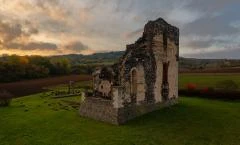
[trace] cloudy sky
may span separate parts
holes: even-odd
[[[96,52],[125,50],[125,45],[134,42],[141,34],[145,23],[149,20],[154,20],[161,17],[170,23],[180,28],[180,55],[187,57],[210,58],[240,58],[240,0],[0,0],[0,54],[39,55],[53,55],[75,53],[88,54]]]

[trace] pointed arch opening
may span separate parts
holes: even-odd
[[[163,63],[163,67],[162,80],[162,94],[163,100],[167,100],[168,98],[169,93],[169,89],[168,74],[169,62],[165,63]]]
[[[136,96],[137,94],[137,71],[134,67],[134,69],[132,69],[131,74],[131,94],[132,96]]]

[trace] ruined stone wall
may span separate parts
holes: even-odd
[[[163,67],[163,63],[169,63],[168,70],[169,95],[168,98],[175,97],[179,96],[178,95],[178,67],[179,47],[179,32],[178,28],[175,27],[168,24],[164,21],[164,20],[161,19],[157,20],[157,23],[151,22],[146,26],[146,34],[153,33],[154,37],[153,38],[153,44],[152,46],[153,48],[157,66],[157,75],[154,93],[155,91],[155,98],[156,102],[160,102],[163,101],[162,94],[162,83]],[[164,34],[166,37],[166,45],[164,45]]]
[[[113,103],[115,108],[121,108],[118,106],[124,107],[124,104],[133,103],[131,99],[132,99],[130,93],[131,95],[131,82],[126,81],[124,85],[118,86],[113,86],[112,90],[112,94],[114,103]],[[131,69],[133,70],[134,68],[137,72],[137,86],[136,103],[139,105],[146,101],[145,100],[145,95],[146,89],[145,76],[144,67],[141,65],[139,64],[135,67]]]
[[[101,93],[102,93],[103,96],[110,96],[111,95],[110,92],[111,94],[111,89],[112,85],[110,81],[106,80],[101,80],[98,86],[98,89],[97,90]]]
[[[145,25],[143,35],[134,44],[128,45],[125,53],[118,63],[117,63],[111,68],[106,68],[102,69],[98,76],[94,77],[94,82],[98,83],[94,87],[95,91],[103,95],[111,96],[111,100],[107,100],[106,97],[100,98],[97,96],[88,98],[81,104],[80,113],[83,116],[90,117],[99,120],[116,124],[121,124],[136,117],[163,107],[177,103],[178,91],[178,68],[179,46],[179,29],[170,25],[162,19],[158,19],[155,21],[150,21]],[[162,92],[163,75],[163,63],[165,69],[167,64],[169,64],[167,78],[164,82],[168,81],[169,89],[169,93],[164,93],[167,98],[163,99]],[[133,70],[137,72],[136,79],[136,85],[131,86],[131,76]],[[164,90],[167,90],[167,83],[164,83]],[[130,90],[135,87],[134,91]]]
[[[128,121],[132,119],[142,115],[159,109],[165,107],[173,105],[177,103],[179,101],[176,99],[172,99],[167,101],[158,103],[145,103],[140,105],[134,104],[127,106],[123,108],[119,108],[118,111],[118,124],[123,124]]]
[[[114,73],[112,68],[106,67],[101,68],[103,69],[98,69],[97,71],[93,73],[93,90],[95,95],[99,97],[104,97],[110,99],[111,99],[112,96],[111,95],[112,86],[114,82],[114,75],[113,75]]]
[[[177,97],[177,79],[178,67],[179,39],[179,32],[178,28],[170,25],[162,19],[157,19],[159,20],[149,22],[145,25],[144,29],[143,36],[138,39],[135,43],[127,46],[127,50],[125,54],[122,59],[121,66],[122,64],[121,75],[121,84],[127,87],[131,83],[129,79],[130,70],[133,68],[137,68],[137,66],[143,66],[144,77],[145,83],[144,87],[140,86],[140,88],[144,88],[145,94],[145,101],[150,102],[162,102],[162,83],[163,63],[169,63],[168,77],[169,87],[169,98],[174,96]],[[167,41],[166,46],[164,43],[164,34],[166,35]],[[141,99],[143,97],[142,93],[138,93]]]
[[[126,86],[131,83],[130,78],[131,80],[131,69],[134,68],[138,68],[137,71],[140,72],[140,75],[144,76],[144,85],[142,84],[141,83],[140,88],[144,88],[144,90],[142,91],[138,91],[142,98],[143,98],[143,91],[144,91],[144,97],[145,101],[150,102],[155,102],[154,93],[154,86],[156,79],[156,60],[155,60],[153,51],[151,46],[152,44],[151,37],[142,37],[134,44],[129,46],[132,46],[128,48],[122,60],[121,65],[122,66],[120,71],[121,79],[121,85]],[[143,66],[139,69],[138,66]]]
[[[160,102],[163,100],[161,92],[162,92],[162,80],[163,66],[163,62],[169,62],[168,73],[169,93],[169,98],[176,97],[178,96],[178,62],[176,56],[178,52],[178,47],[175,43],[175,42],[170,39],[167,40],[167,51],[164,51],[163,42],[163,35],[156,35],[153,40],[153,48],[155,57],[157,64],[157,75],[155,86],[155,98],[156,102]]]
[[[80,109],[79,111],[81,116],[86,117],[93,118],[93,119],[118,125],[123,124],[132,119],[142,115],[164,107],[172,105],[177,103],[177,99],[167,100],[169,101],[164,102],[151,104],[147,103],[146,102],[140,105],[134,104],[130,104],[124,107],[116,108],[113,107],[112,101],[99,98],[90,97],[85,99],[83,103],[81,104]]]
[[[142,65],[138,65],[136,68],[137,72],[137,89],[136,102],[137,104],[141,104],[145,99],[146,89],[147,87],[145,81],[146,83],[145,76],[144,67]]]
[[[169,97],[170,99],[176,97],[178,97],[178,62],[176,57],[177,51],[177,47],[175,43],[170,41],[168,45],[169,49],[168,47],[168,58],[167,56],[169,63],[170,61],[169,66],[168,74],[169,86]]]
[[[157,64],[157,69],[156,73],[157,75],[154,92],[155,96],[156,103],[158,102],[162,102],[163,98],[162,100],[162,80],[163,66],[162,64],[163,62],[166,58],[166,56],[163,49],[163,40],[162,42],[163,38],[162,35],[158,35],[154,37],[153,42],[153,46],[152,46],[154,51],[154,55],[157,63],[156,66]]]
[[[113,86],[112,91],[113,105],[114,108],[120,108],[124,107],[124,104],[125,100],[123,99],[127,98],[124,96],[126,95],[125,90],[123,86]]]
[[[79,112],[81,116],[86,117],[92,118],[96,120],[107,122],[114,124],[118,124],[118,109],[113,107],[112,101],[110,100],[104,100],[106,99],[91,97],[89,97],[84,100],[84,102],[80,105],[80,109]]]

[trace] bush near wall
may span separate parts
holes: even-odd
[[[240,91],[236,90],[231,90],[217,89],[209,88],[206,88],[202,89],[193,89],[195,90],[181,89],[179,91],[179,95],[190,96],[188,97],[197,96],[203,98],[216,99],[233,100],[240,100]]]
[[[197,85],[193,83],[188,83],[186,86],[187,90],[192,91],[196,89],[197,87]]]
[[[239,87],[237,83],[235,81],[231,80],[224,80],[216,83],[216,88],[227,90],[231,91],[232,90],[237,90]]]
[[[10,93],[4,90],[5,91],[0,91],[0,107],[3,106],[9,106],[10,103],[13,97],[14,96]]]

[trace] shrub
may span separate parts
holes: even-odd
[[[223,80],[225,81],[221,81],[216,84],[216,86],[218,89],[231,90],[237,90],[238,88],[238,84],[232,80]]]
[[[187,86],[187,90],[191,91],[196,90],[197,86],[196,88],[196,84],[190,83],[188,83]]]
[[[195,96],[204,98],[216,99],[233,100],[240,100],[240,91],[234,90],[224,90],[220,89],[216,90],[211,90],[211,87],[210,89],[209,87],[208,92],[203,92],[203,90],[196,90],[198,89],[190,91],[186,89],[180,89],[179,91],[179,95],[181,95],[193,97]]]
[[[202,93],[208,93],[209,92],[209,88],[207,87],[206,87],[202,89],[201,92]]]
[[[214,92],[215,89],[212,87],[208,87],[208,92]]]
[[[0,91],[0,106],[9,106],[10,103],[12,99],[13,95],[10,93],[6,91]]]
[[[93,88],[90,86],[83,86],[82,88],[85,90],[91,90]]]

